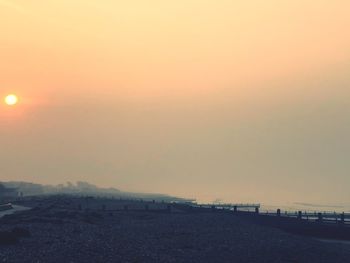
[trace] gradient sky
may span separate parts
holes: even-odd
[[[70,181],[84,180],[102,186],[110,186],[132,191],[165,193],[211,201],[218,197],[226,201],[276,203],[298,202],[331,203],[350,203],[350,103],[350,0],[250,0],[181,0],[175,1],[153,0],[0,0],[0,97],[13,92],[19,96],[20,102],[15,108],[0,104],[0,180],[21,180],[55,184]]]

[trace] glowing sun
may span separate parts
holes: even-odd
[[[8,105],[12,106],[18,103],[18,97],[16,95],[12,94],[8,95],[5,98],[5,103]]]

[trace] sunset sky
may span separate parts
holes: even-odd
[[[217,198],[233,202],[277,202],[350,203],[350,26],[350,0],[219,0],[179,0],[175,1],[157,0],[0,0],[0,181],[20,180],[54,184],[81,180],[107,187],[111,186],[130,191],[165,193],[211,201]],[[16,94],[20,101],[14,106],[5,105],[4,99],[9,94]]]

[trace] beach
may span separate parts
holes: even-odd
[[[46,262],[50,263],[67,262],[345,262],[350,256],[350,246],[345,243],[327,243],[313,238],[294,235],[275,228],[260,225],[230,213],[215,213],[211,212],[197,213],[175,208],[170,212],[163,208],[168,204],[149,204],[149,211],[144,210],[134,211],[130,208],[146,206],[144,202],[138,201],[129,202],[128,210],[123,209],[128,201],[95,199],[89,199],[89,209],[82,208],[80,204],[86,203],[86,198],[53,198],[32,202],[26,202],[26,206],[31,205],[34,209],[3,217],[1,221],[0,231],[5,232],[15,228],[24,230],[25,235],[12,245],[0,245],[0,262]],[[122,210],[109,209],[112,205],[124,207]]]

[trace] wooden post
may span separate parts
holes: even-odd
[[[258,214],[259,214],[259,207],[255,207],[255,213]]]
[[[298,214],[297,219],[300,220],[302,219],[302,212],[300,211],[298,211]]]
[[[343,224],[345,223],[345,214],[344,211],[341,215],[341,219],[340,223]]]
[[[281,210],[279,209],[277,209],[277,216],[280,217],[281,215]]]

